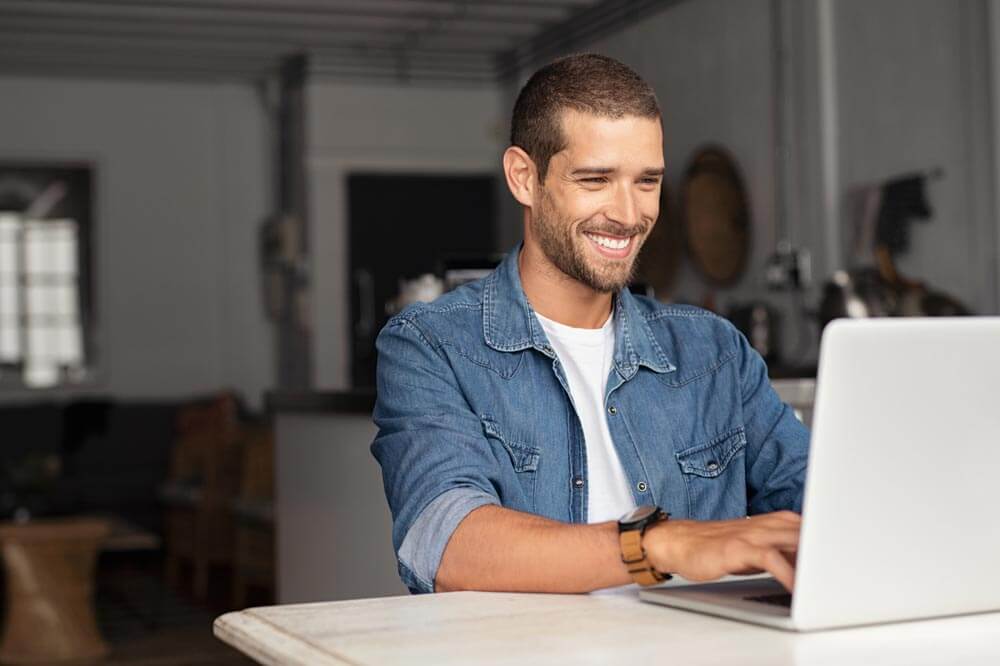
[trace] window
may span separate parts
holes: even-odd
[[[45,388],[82,382],[86,379],[92,360],[88,353],[90,333],[86,328],[90,300],[87,239],[90,223],[90,169],[86,167],[13,166],[0,163],[0,385]]]

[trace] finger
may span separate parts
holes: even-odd
[[[760,519],[764,519],[770,522],[799,525],[801,524],[802,518],[800,514],[790,511],[778,511],[773,513],[761,514],[755,518]]]
[[[748,568],[746,569],[742,569],[732,572],[734,576],[735,575],[746,576],[750,575],[754,575],[764,573],[764,569],[754,568]]]
[[[791,566],[796,567],[797,565],[797,550],[792,551],[788,551],[783,549],[779,549],[783,557],[788,561]]]
[[[795,571],[794,567],[782,554],[778,549],[765,548],[751,550],[752,555],[748,565],[758,567],[773,575],[790,593],[794,590]]]
[[[748,541],[754,545],[761,547],[772,547],[786,550],[797,549],[800,541],[800,533],[798,529],[786,527],[780,528],[768,528],[761,526],[747,529],[742,536]]]

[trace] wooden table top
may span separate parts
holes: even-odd
[[[576,595],[509,594],[465,592],[254,608],[221,616],[213,626],[216,636],[263,664],[328,666],[346,664],[551,664],[555,663],[594,664],[626,663],[717,664],[763,665],[806,664],[996,664],[1000,661],[1000,613],[996,613],[804,634],[795,634],[640,602],[635,588],[618,594]]]
[[[95,515],[57,518],[40,518],[24,522],[0,521],[0,541],[39,542],[95,538],[101,539],[101,550],[110,551],[155,550],[161,546],[159,535],[114,516]]]

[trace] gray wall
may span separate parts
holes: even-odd
[[[466,89],[413,87],[402,85],[352,85],[315,82],[308,89],[307,155],[310,181],[310,221],[314,330],[314,384],[321,389],[348,388],[350,380],[347,297],[350,281],[347,272],[346,175],[355,170],[398,172],[499,172],[502,131],[500,92],[496,87]]]
[[[667,187],[676,196],[685,164],[698,144],[718,142],[733,152],[747,179],[754,227],[751,261],[743,282],[718,294],[717,305],[758,297],[787,308],[793,302],[785,295],[766,292],[762,277],[763,264],[781,238],[808,249],[813,256],[814,286],[806,294],[807,302],[818,303],[821,282],[843,264],[843,226],[848,223],[847,189],[915,170],[941,167],[946,177],[930,185],[929,198],[935,214],[930,223],[914,225],[912,251],[899,260],[901,270],[967,302],[981,314],[999,311],[998,228],[993,165],[996,154],[990,92],[990,45],[1000,28],[990,29],[988,6],[997,16],[995,1],[877,0],[687,0],[600,40],[575,46],[572,51],[599,51],[629,63],[654,86],[664,111]],[[686,261],[673,298],[698,302],[709,289]],[[786,326],[786,350],[803,337],[797,361],[815,353],[814,332]],[[507,113],[523,77],[502,91]],[[519,236],[520,219],[509,213],[511,239]]]
[[[997,313],[996,252],[996,218],[993,210],[990,143],[988,38],[985,3],[975,1],[941,2],[934,0],[839,0],[833,4],[835,22],[840,183],[845,187],[882,179],[904,172],[941,166],[945,178],[931,184],[928,196],[935,213],[930,223],[912,226],[912,251],[899,261],[900,270],[960,297],[980,313]]]
[[[632,66],[655,88],[663,113],[668,210],[661,211],[661,222],[668,215],[679,218],[679,195],[686,164],[697,147],[710,143],[722,145],[733,154],[743,173],[751,210],[753,233],[747,271],[740,284],[717,291],[704,282],[688,260],[682,262],[672,294],[660,294],[661,298],[700,304],[713,291],[717,307],[724,312],[731,304],[761,298],[787,307],[787,297],[767,293],[763,283],[763,267],[781,238],[809,246],[809,235],[783,226],[778,216],[779,202],[785,201],[779,189],[778,130],[778,109],[775,43],[785,37],[776,29],[770,0],[689,0],[668,7],[644,20],[593,42],[575,45],[570,52],[596,51],[614,57]],[[800,105],[816,93],[815,84],[786,91],[787,103]],[[529,71],[503,89],[507,115]],[[800,336],[808,342],[814,333],[786,321],[785,340],[797,343]],[[511,240],[520,236],[520,217],[509,209],[504,219],[511,221],[507,232]],[[803,34],[798,25],[794,34]]]
[[[780,236],[811,249],[820,280],[839,265],[844,188],[914,169],[942,166],[946,177],[931,186],[934,222],[915,226],[913,250],[900,267],[986,312],[998,311],[998,240],[994,162],[999,144],[993,121],[996,70],[990,63],[1000,25],[994,1],[878,0],[687,0],[612,35],[573,49],[601,51],[631,64],[653,84],[664,108],[667,185],[676,194],[685,164],[695,146],[711,141],[728,146],[746,173],[755,227],[751,267],[742,284],[720,295],[719,304],[764,295],[760,268]],[[174,395],[232,385],[253,397],[271,383],[273,356],[270,328],[258,307],[254,229],[270,206],[266,119],[252,89],[241,86],[8,78],[0,80],[0,153],[4,157],[91,159],[98,165],[97,262],[101,360],[99,390],[135,396]],[[511,107],[522,77],[512,84],[472,89],[314,83],[308,88],[308,160],[310,191],[314,381],[318,388],[345,388],[348,382],[345,174],[353,170],[498,172]],[[508,247],[520,238],[521,214],[501,182],[502,224],[498,245]],[[698,302],[707,289],[690,266],[683,266],[677,297]],[[784,96],[775,99],[776,72],[783,72]],[[775,44],[781,44],[785,58],[776,61]],[[783,21],[774,22],[774,8],[781,7]]]
[[[377,430],[366,414],[307,414],[279,413],[276,423],[276,450],[277,602],[298,603],[408,594],[398,575],[392,540],[392,519],[385,497],[379,465],[368,450]]]
[[[749,194],[754,230],[751,259],[745,280],[730,291],[720,293],[720,306],[758,292],[763,263],[775,247],[775,156],[774,152],[772,32],[769,0],[694,0],[675,5],[634,26],[577,50],[594,50],[619,59],[634,67],[656,90],[663,112],[666,182],[675,204],[686,163],[697,146],[710,142],[720,144],[732,152],[742,169]],[[676,296],[698,302],[707,290],[689,264],[684,264]]]
[[[85,390],[124,397],[173,397],[233,386],[255,403],[273,379],[271,334],[259,304],[256,263],[256,228],[270,207],[269,149],[265,115],[250,86],[16,78],[0,78],[0,157],[92,161],[97,167],[96,202],[96,301],[99,320],[99,379]],[[26,394],[3,393],[0,399],[20,398]]]

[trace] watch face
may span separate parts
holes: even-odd
[[[659,507],[652,505],[645,505],[638,507],[621,518],[619,521],[620,526],[624,528],[647,520],[659,511]]]

